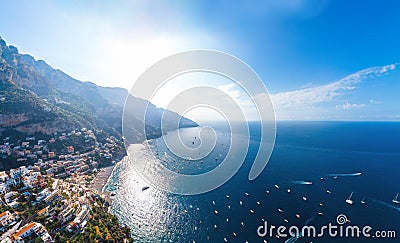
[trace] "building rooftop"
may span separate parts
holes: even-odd
[[[26,232],[32,228],[36,225],[36,222],[33,222],[29,223],[23,226],[23,227],[11,236],[15,239],[16,239],[21,235]]]

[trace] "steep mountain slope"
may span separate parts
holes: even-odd
[[[34,117],[39,118],[43,116],[54,117],[63,116],[65,126],[55,123],[47,123],[39,131],[67,130],[73,127],[83,126],[100,128],[115,136],[121,136],[123,108],[128,91],[121,88],[110,88],[97,86],[93,83],[76,80],[60,70],[54,69],[45,62],[41,60],[36,61],[32,56],[18,53],[18,49],[13,46],[8,46],[0,36],[0,77],[2,84],[1,89],[2,95],[8,97],[3,101],[9,101],[13,91],[31,98],[22,100],[27,108],[20,112],[17,108],[23,104],[16,103],[12,106],[2,102],[1,109],[7,109],[7,117],[0,118],[5,121],[14,115],[19,117],[22,113],[24,122],[16,124],[8,122],[1,122],[0,127],[5,128],[12,128],[33,132],[37,126]],[[156,137],[162,134],[160,127],[161,115],[163,111],[147,101],[132,97],[135,102],[134,106],[148,105],[147,117],[145,122],[147,137]],[[128,112],[130,124],[125,124],[133,127],[142,122],[135,112]],[[195,122],[182,117],[182,126],[198,126]],[[36,109],[59,114],[43,114]],[[176,117],[180,115],[167,111],[171,115]],[[31,102],[41,106],[27,105]],[[168,130],[177,129],[171,125]]]

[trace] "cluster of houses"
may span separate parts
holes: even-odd
[[[14,160],[18,164],[23,164],[24,162],[32,164],[35,163],[41,164],[47,161],[52,161],[57,158],[64,159],[70,159],[75,160],[83,157],[79,157],[79,155],[86,154],[86,155],[95,153],[107,159],[111,159],[112,155],[111,151],[116,145],[115,139],[107,137],[99,143],[95,134],[102,131],[93,131],[89,129],[83,128],[78,131],[65,132],[58,134],[57,132],[53,134],[51,138],[47,139],[39,139],[35,137],[25,137],[24,139],[16,140],[16,138],[10,137],[5,137],[3,140],[3,144],[0,144],[0,159],[9,159]],[[53,145],[58,141],[62,141],[71,144],[60,148]],[[80,142],[79,146],[82,151],[76,151],[74,144],[76,141],[78,137]],[[70,168],[70,170],[74,171],[78,168]],[[57,172],[56,167],[54,172]],[[68,167],[70,165],[63,165]]]
[[[65,179],[56,179],[32,170],[33,166],[22,166],[8,172],[0,171],[0,180],[5,189],[4,193],[0,196],[0,205],[11,208],[11,209],[0,213],[0,230],[3,234],[0,238],[0,243],[19,242],[27,242],[33,237],[40,237],[43,242],[53,242],[52,238],[46,228],[40,223],[31,221],[23,225],[19,225],[24,221],[19,215],[22,214],[19,200],[21,197],[30,198],[33,205],[44,205],[36,212],[34,217],[41,217],[54,222],[59,222],[61,227],[70,232],[78,232],[83,231],[90,216],[90,196],[98,193],[91,190],[85,182],[89,175],[82,174],[75,174],[69,178]],[[46,184],[46,179],[50,179],[52,182],[51,186]],[[20,186],[18,189],[15,188],[16,184]]]
[[[2,240],[1,243],[22,243],[27,242],[31,239],[38,237],[40,237],[43,242],[47,243],[54,242],[52,238],[45,227],[41,224],[37,222],[31,222],[26,224],[10,236]]]
[[[0,243],[19,242],[29,242],[38,237],[44,242],[53,242],[52,235],[61,228],[71,232],[83,231],[90,216],[90,196],[98,193],[93,191],[85,184],[90,175],[97,170],[98,166],[97,158],[102,157],[112,159],[111,149],[117,145],[113,139],[105,138],[102,143],[96,141],[94,133],[90,130],[82,129],[78,131],[73,131],[69,133],[54,134],[54,137],[47,140],[28,137],[15,144],[15,140],[9,137],[5,138],[0,146],[0,159],[13,157],[18,162],[28,161],[30,165],[25,165],[6,171],[0,171],[0,206],[9,210],[0,211]],[[83,152],[76,151],[73,145],[66,146],[60,151],[50,151],[50,145],[58,140],[68,141],[72,136],[82,136],[88,149]],[[31,204],[36,206],[37,210],[33,215],[21,216],[24,209],[22,204],[26,203],[21,198],[29,199]],[[57,229],[50,228],[46,229],[42,222],[59,222]]]

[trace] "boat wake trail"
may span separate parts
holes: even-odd
[[[360,172],[356,172],[358,173],[344,173],[332,174],[328,174],[328,176],[333,177],[349,177],[360,176],[363,174]]]

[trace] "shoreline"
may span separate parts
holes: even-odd
[[[115,167],[119,162],[118,162],[114,164],[106,167],[101,168],[98,173],[92,181],[91,183],[92,183],[91,187],[96,193],[100,195],[111,205],[111,201],[110,192],[104,191],[105,186],[107,185]]]

